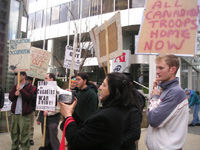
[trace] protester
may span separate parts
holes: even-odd
[[[154,88],[152,91],[151,98],[149,101],[149,105],[147,108],[147,114],[149,125],[146,136],[146,144],[149,150],[180,150],[183,146],[186,138],[188,126],[189,111],[188,106],[188,100],[184,90],[180,87],[178,78],[175,77],[176,74],[179,68],[179,60],[177,56],[171,54],[167,55],[160,55],[156,57],[156,70],[157,78],[154,82]]]
[[[124,124],[124,119],[125,113],[127,113],[135,104],[134,98],[132,94],[131,87],[129,83],[129,79],[121,73],[114,72],[107,75],[99,89],[101,90],[100,99],[102,103],[102,107],[97,111],[87,118],[81,126],[77,127],[77,123],[72,116],[78,100],[76,99],[72,105],[68,105],[61,102],[58,103],[61,109],[61,112],[65,118],[65,119],[61,125],[61,129],[63,129],[63,137],[61,143],[60,150],[64,150],[65,142],[65,136],[69,145],[70,150],[81,150],[85,149],[90,150],[106,150],[104,149],[111,150],[119,150],[123,140]]]
[[[32,107],[32,111],[29,116],[30,116],[30,126],[29,130],[30,136],[30,145],[34,145],[33,137],[34,135],[34,122],[35,118],[33,117],[35,117],[35,113],[36,101],[36,87],[33,86],[34,91],[34,95],[32,99],[31,105]],[[32,86],[33,78],[28,76],[27,75],[26,79]]]
[[[65,89],[68,91],[75,90],[77,94],[79,90],[76,86],[76,80],[75,76],[72,76],[71,79],[70,89]]]
[[[30,148],[29,134],[30,120],[29,114],[32,112],[31,103],[32,98],[33,100],[34,92],[33,87],[30,83],[25,80],[26,78],[26,72],[20,72],[20,85],[15,85],[9,93],[9,98],[12,103],[11,108],[12,117],[11,130],[11,135],[12,145],[11,149],[14,150],[18,150],[19,148],[19,137],[21,137],[21,149],[24,150],[29,150]]]
[[[48,110],[40,111],[39,116],[37,120],[37,123],[39,126],[41,122],[42,134],[43,132],[44,120],[44,116],[46,116],[46,128],[45,143],[45,147],[40,147],[40,150],[58,150],[60,145],[60,143],[58,137],[58,126],[60,119],[60,115],[59,111],[60,109],[57,105],[54,112],[46,111]],[[47,75],[46,73],[45,81],[55,81],[55,75],[52,73],[48,73]],[[59,87],[57,85],[57,91]]]
[[[89,81],[89,77],[87,73],[82,72],[82,73],[77,74],[76,79],[76,85],[79,89],[79,93],[78,91],[77,96],[78,101],[75,109],[75,113],[79,116],[84,120],[88,117],[94,112],[97,110],[99,101],[98,100],[97,91],[97,87]]]
[[[123,143],[120,149],[121,150],[134,150],[138,149],[138,141],[140,137],[141,131],[141,130],[142,112],[145,105],[145,98],[135,87],[133,82],[133,78],[132,74],[123,72],[125,73],[122,73],[127,76],[129,78],[130,82],[129,82],[131,86],[132,90],[132,93],[136,102],[136,105],[129,111],[128,112],[124,118],[125,120],[125,127],[123,139]]]
[[[0,112],[3,107],[4,103],[4,92],[2,86],[0,84]]]
[[[200,100],[199,97],[194,90],[191,90],[185,89],[186,94],[189,96],[189,107],[190,109],[193,105],[193,111],[194,111],[193,115],[193,119],[192,122],[187,126],[194,127],[196,124],[196,126],[200,126],[200,122],[198,113],[199,111]]]

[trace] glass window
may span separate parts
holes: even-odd
[[[6,13],[2,11],[0,11],[0,19],[5,20],[6,16]]]
[[[5,38],[5,34],[1,33],[0,34],[0,41],[4,42]]]
[[[60,23],[67,22],[68,14],[68,9],[69,3],[65,3],[65,4],[60,5]]]
[[[5,30],[5,24],[1,22],[0,23],[0,30]]]
[[[74,20],[79,19],[79,9],[78,4],[79,6],[79,1],[77,0],[75,0],[71,2],[71,9],[70,16],[70,20]]]
[[[131,0],[129,1],[130,5],[129,4],[130,8],[133,8],[144,7],[145,3],[146,0]]]
[[[3,54],[4,50],[4,44],[0,44],[0,53]]]
[[[45,24],[45,20],[46,22],[46,26],[49,26],[50,24],[50,10],[52,9],[48,8],[50,9],[44,10],[43,17],[43,25],[42,25],[44,28]]]
[[[115,11],[120,10],[127,9],[128,7],[128,0],[115,0]]]
[[[101,0],[93,0],[92,2],[91,0],[90,9],[90,16],[93,16],[101,14]]]
[[[18,29],[19,17],[19,13],[20,3],[18,2],[19,1],[11,0],[10,9],[11,13],[10,11],[9,17],[8,32],[8,40],[12,39],[16,39],[17,37]]]
[[[56,7],[52,7],[51,18],[51,25],[58,24],[59,22],[59,6],[54,6]]]
[[[33,30],[34,28],[35,17],[35,13],[33,13],[29,15],[28,28],[28,30]]]
[[[114,10],[114,0],[102,0],[102,13],[104,13],[113,12]]]
[[[42,26],[42,19],[43,11],[38,11],[37,13],[36,11],[35,22],[35,29],[43,27]]]
[[[89,16],[89,8],[90,0],[83,0],[82,3],[82,18],[90,17]]]
[[[7,2],[6,1],[2,1],[1,3],[0,1],[0,7],[2,8],[6,8],[7,4]]]

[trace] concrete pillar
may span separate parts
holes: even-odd
[[[197,74],[197,85],[196,83],[197,87],[197,91],[199,91],[200,93],[200,73],[198,71]]]
[[[47,47],[47,51],[52,53],[51,58],[49,62],[49,66],[53,66],[53,60],[54,46],[54,41],[55,40],[51,39],[49,41],[48,39]]]
[[[192,66],[188,66],[188,89],[192,89]]]
[[[153,82],[156,78],[156,65],[155,61],[156,55],[149,55],[149,97],[150,97],[153,87]]]

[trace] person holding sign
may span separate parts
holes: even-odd
[[[61,109],[61,112],[65,118],[61,125],[61,129],[63,130],[63,136],[60,147],[60,150],[65,150],[65,136],[67,140],[70,150],[84,150],[82,149],[91,150],[119,150],[123,140],[124,122],[124,117],[131,109],[135,103],[135,100],[132,94],[132,90],[129,81],[128,77],[122,74],[123,73],[114,72],[107,75],[102,84],[99,88],[101,91],[100,100],[102,103],[102,107],[97,111],[89,116],[83,123],[80,127],[77,127],[78,122],[73,119],[75,119],[72,115],[76,106],[78,101],[77,99],[70,105],[65,104],[61,102],[58,103]]]
[[[4,103],[4,92],[2,86],[0,84],[0,112],[3,107]]]
[[[177,72],[179,68],[180,63],[178,57],[174,55],[170,54],[171,55],[160,55],[156,57],[156,70],[157,78],[154,82],[154,87],[152,91],[151,98],[148,102],[147,113],[148,121],[150,125],[149,125],[146,136],[146,145],[149,150],[181,150],[184,144],[186,138],[188,126],[189,110],[188,105],[188,101],[187,96],[182,88],[180,87],[178,78],[175,77]]]
[[[31,104],[31,100],[33,99],[34,93],[33,87],[30,83],[26,81],[26,72],[20,72],[20,79],[19,77],[20,82],[19,83],[21,84],[17,85],[13,86],[13,87],[9,93],[9,98],[12,103],[11,108],[12,117],[11,130],[11,135],[12,145],[11,149],[14,150],[18,150],[19,148],[19,140],[21,136],[21,149],[24,150],[29,150],[30,148],[29,135],[30,119],[29,115],[32,111]]]
[[[45,147],[41,147],[40,149],[42,150],[43,148],[44,150],[47,149],[58,150],[60,145],[60,144],[59,140],[57,136],[58,136],[58,126],[60,119],[60,110],[59,106],[56,106],[54,112],[46,111],[48,110],[40,111],[39,116],[37,120],[37,124],[40,125],[41,122],[42,133],[43,133],[44,121],[44,116],[46,116],[46,130],[45,143]],[[55,81],[55,75],[52,73],[47,73],[45,77],[45,81]],[[57,85],[57,91],[59,87]]]

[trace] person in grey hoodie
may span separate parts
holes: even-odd
[[[147,114],[149,125],[146,136],[146,145],[149,150],[181,150],[184,144],[186,138],[188,126],[189,110],[188,105],[188,101],[187,96],[182,88],[180,87],[178,78],[175,77],[180,63],[178,57],[174,55],[170,54],[171,55],[160,55],[156,57],[156,70],[157,78],[154,82],[154,89],[152,90],[151,99],[148,101]]]

